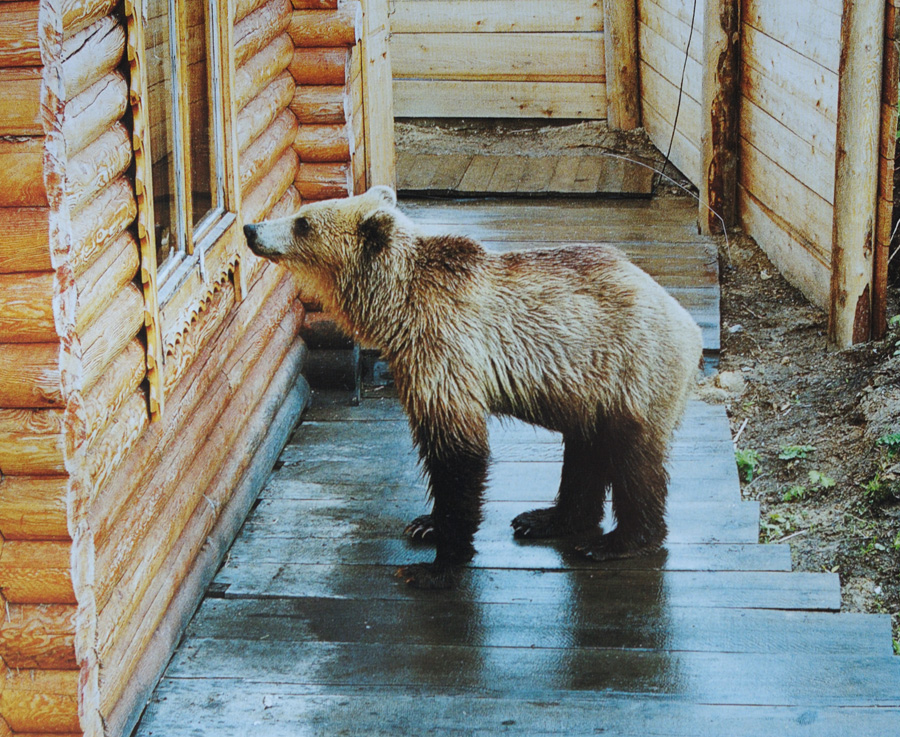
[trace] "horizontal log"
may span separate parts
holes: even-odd
[[[117,622],[123,622],[136,606],[180,532],[185,520],[202,501],[210,479],[217,471],[228,449],[233,449],[243,420],[261,396],[287,348],[284,332],[278,330],[282,321],[299,329],[299,319],[289,311],[290,303],[276,303],[270,300],[235,351],[180,429],[178,443],[167,449],[166,462],[145,469],[130,491],[128,503],[120,507],[120,514],[109,514],[93,531],[96,550],[94,592],[101,621],[106,621],[105,637],[111,637]],[[128,592],[128,596],[113,596],[115,590]]]
[[[338,7],[339,0],[292,0],[292,4],[295,9],[334,9]]]
[[[71,100],[99,80],[114,71],[121,61],[125,47],[125,29],[114,17],[106,16],[75,34],[63,43],[62,59],[64,91],[63,100]]]
[[[241,110],[237,117],[236,128],[239,153],[243,153],[246,149],[264,130],[268,128],[281,111],[287,108],[293,98],[295,85],[289,73],[283,72],[276,79],[267,86]]]
[[[41,86],[42,80],[40,68],[2,68],[0,72],[0,135],[43,135],[43,130],[41,119]]]
[[[0,655],[8,667],[19,669],[76,669],[78,665],[75,655],[74,638],[77,607],[70,605],[22,605],[10,604],[0,623]]]
[[[235,67],[239,67],[250,58],[266,46],[278,35],[285,31],[291,18],[291,8],[289,0],[269,0],[265,4],[250,13],[234,26],[233,38]]]
[[[52,343],[30,344],[23,343],[3,345],[0,349],[0,407],[13,408],[47,408],[64,406],[60,381],[59,364],[60,347],[56,341]]]
[[[128,90],[126,81],[120,73],[114,72],[103,77],[65,105],[62,129],[68,155],[73,156],[109,129],[124,115],[128,105]]]
[[[176,446],[181,429],[189,423],[191,414],[220,374],[223,365],[243,336],[247,325],[253,322],[262,307],[270,298],[280,279],[280,274],[274,269],[263,271],[260,276],[249,284],[247,293],[236,309],[227,310],[225,319],[201,346],[188,371],[173,388],[169,398],[168,408],[161,420],[150,426],[138,444],[111,472],[108,465],[101,467],[110,475],[104,480],[93,479],[97,495],[90,500],[87,519],[91,529],[96,531],[111,523],[130,502],[131,495],[147,471],[168,448]],[[206,316],[220,312],[216,302],[234,303],[234,291],[232,287],[215,293],[207,310],[198,317],[198,323],[205,320]]]
[[[85,331],[82,338],[83,391],[87,391],[102,374],[113,359],[121,353],[144,325],[144,306],[143,293],[132,283],[128,283],[110,302],[108,308],[97,317]]]
[[[0,409],[0,474],[16,476],[58,476],[66,473],[64,462],[63,409]]]
[[[0,67],[24,67],[41,65],[40,49],[38,43],[38,17],[39,1],[31,0],[27,2],[0,2]]]
[[[137,215],[137,205],[131,182],[123,175],[112,182],[88,202],[72,217],[71,226],[72,242],[70,254],[70,260],[76,276],[84,272],[100,255],[108,246],[110,240],[119,237],[132,223]]]
[[[3,583],[3,596],[9,603],[22,604],[77,604],[72,586],[70,571],[71,542],[65,541],[5,541],[0,556],[0,579]]]
[[[294,183],[304,201],[338,198],[347,196],[351,186],[349,164],[329,164],[301,163]]]
[[[6,673],[4,690],[0,691],[0,712],[8,725],[16,733],[81,733],[78,717],[78,692],[79,670],[22,670],[17,672],[12,670]]]
[[[346,122],[346,94],[344,86],[328,85],[320,86],[302,86],[297,88],[290,106],[292,110],[301,124],[336,124]]]
[[[0,169],[3,179],[0,188],[0,207],[18,207],[41,206],[48,204],[45,190],[43,165],[44,137],[18,137],[0,139]]]
[[[236,24],[249,14],[267,2],[267,0],[235,0],[235,12],[234,23]]]
[[[52,308],[53,285],[54,277],[53,272],[27,272],[14,274],[0,274],[0,343],[39,343],[56,341],[57,337]]]
[[[5,476],[0,481],[0,534],[6,540],[68,540],[66,497],[68,485],[68,477],[21,477]]]
[[[281,156],[272,168],[248,193],[242,202],[242,210],[245,223],[251,223],[258,222],[265,218],[271,209],[281,198],[294,181],[299,165],[299,161],[293,148],[289,147]]]
[[[274,165],[286,149],[292,145],[297,135],[298,125],[296,118],[288,109],[282,111],[269,127],[250,145],[240,157],[239,174],[239,183],[242,194],[246,194]]]
[[[360,2],[349,2],[335,9],[295,10],[292,14],[288,31],[296,47],[321,47],[350,46],[355,45],[360,36],[362,25],[362,14]]]
[[[124,172],[130,163],[132,154],[130,135],[123,124],[116,122],[110,129],[103,133],[80,152],[69,158],[66,173],[66,192],[70,210],[75,213],[100,191]]]
[[[69,37],[98,21],[105,16],[110,15],[114,10],[117,4],[117,0],[61,0],[62,24],[65,38]]]
[[[349,136],[345,125],[304,125],[299,128],[295,139],[294,147],[298,154],[301,162],[326,163],[347,162],[351,161]]]
[[[343,85],[346,81],[347,59],[347,48],[321,48],[309,47],[295,49],[292,60],[288,69],[297,84],[308,85]]]
[[[116,420],[128,400],[137,393],[142,382],[146,375],[146,365],[145,350],[141,341],[135,338],[125,348],[109,365],[100,378],[83,397],[86,444],[93,445],[97,437],[105,430],[109,423]]]
[[[135,278],[140,264],[140,257],[138,244],[131,231],[125,231],[117,238],[109,242],[108,246],[99,256],[76,280],[77,303],[76,322],[76,332],[83,334],[87,327],[102,312],[106,309],[113,297]]]
[[[238,487],[237,503],[245,508],[250,505],[250,496],[241,491],[247,483],[247,474],[252,473],[263,444],[278,441],[268,438],[268,431],[275,424],[283,424],[279,409],[285,405],[299,409],[299,396],[291,388],[296,382],[304,348],[295,342],[283,360],[263,397],[243,424],[241,434],[248,439],[248,453],[230,455],[209,485],[208,494],[221,511],[216,519],[205,504],[195,509],[178,539],[161,572],[153,577],[144,599],[145,605],[128,619],[125,627],[118,628],[108,654],[101,651],[101,659],[109,666],[101,671],[102,703],[112,710],[125,694],[124,689],[139,666],[141,658],[152,644],[157,632],[172,615],[172,608],[182,606],[178,592],[181,587],[190,585],[191,578],[196,576],[198,561],[214,568],[219,560],[210,561],[205,555],[210,536],[216,537],[222,521],[232,515],[234,497],[227,493]],[[214,571],[207,568],[207,577],[211,578]],[[182,627],[186,624],[189,613],[185,613]],[[252,483],[257,487],[263,483],[261,479]],[[222,540],[222,554],[228,541]],[[236,529],[234,520],[228,526]],[[168,581],[168,586],[161,585],[163,580]]]
[[[49,244],[49,208],[43,207],[29,208],[2,207],[0,211],[0,273],[44,271],[52,269]]]
[[[279,201],[272,207],[266,218],[272,220],[292,215],[302,206],[302,199],[299,193],[292,184]]]
[[[291,61],[294,49],[292,41],[285,32],[277,36],[274,40],[237,69],[235,73],[234,90],[235,108],[239,111],[287,68]]]

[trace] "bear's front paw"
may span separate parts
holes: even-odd
[[[404,533],[410,540],[418,542],[433,542],[434,538],[434,526],[432,516],[428,514],[416,518],[405,528]]]
[[[414,564],[399,568],[395,575],[403,580],[407,584],[415,588],[434,590],[453,588],[457,582],[459,569],[451,566],[432,564]]]
[[[560,538],[589,533],[597,527],[597,521],[583,519],[576,522],[565,518],[556,506],[551,508],[537,509],[522,513],[513,519],[511,525],[514,531],[514,537],[524,539]]]

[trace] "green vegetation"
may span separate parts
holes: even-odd
[[[752,481],[761,461],[758,451],[751,449],[735,450],[735,458],[740,476],[744,481],[748,483]]]
[[[888,457],[892,459],[900,455],[900,432],[895,432],[883,436],[877,439],[876,444],[883,447],[887,450]]]
[[[807,494],[807,487],[800,485],[794,485],[782,495],[782,500],[785,502],[791,502],[801,500]]]
[[[827,476],[816,470],[812,470],[808,472],[808,477],[811,484],[815,487],[825,489],[836,487],[836,481],[832,478]]]
[[[813,446],[809,445],[783,445],[778,458],[781,460],[785,460],[806,459],[810,453],[811,453],[817,449]]]

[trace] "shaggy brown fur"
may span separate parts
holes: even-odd
[[[473,538],[480,522],[489,453],[486,419],[489,413],[515,417],[562,433],[565,445],[562,477],[555,506],[519,515],[513,522],[515,536],[537,538],[582,535],[589,539],[581,551],[596,559],[641,555],[658,549],[665,539],[666,453],[701,358],[700,331],[685,310],[648,276],[612,247],[576,247],[493,255],[466,237],[428,237],[397,209],[393,191],[377,187],[363,196],[307,205],[293,217],[245,228],[249,246],[257,253],[291,267],[360,342],[379,349],[389,363],[431,486],[432,514],[413,521],[406,533],[433,539],[437,552],[434,564],[403,567],[399,573],[412,585],[437,588],[451,585],[456,569],[474,556]],[[602,536],[599,527],[609,489],[618,526]]]

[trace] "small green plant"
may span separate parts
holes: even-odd
[[[817,449],[813,446],[809,445],[783,445],[778,458],[781,460],[785,460],[806,459],[810,453],[811,453]]]
[[[836,481],[832,478],[827,476],[816,470],[812,470],[808,472],[808,477],[810,482],[814,487],[824,489],[832,488],[836,486]]]
[[[900,656],[900,640],[894,639],[893,642],[893,647],[894,655],[896,655]]]
[[[888,457],[892,459],[900,455],[900,432],[885,435],[877,439],[876,444],[886,448],[888,455]]]
[[[866,543],[863,544],[860,551],[863,556],[867,556],[874,551],[877,539],[873,537],[873,538]]]
[[[892,482],[892,476],[884,477],[878,472],[874,478],[861,485],[869,502],[874,505],[879,505],[887,503],[900,496],[900,489],[897,488],[896,482]]]
[[[748,483],[752,481],[757,470],[760,464],[760,454],[755,450],[751,449],[735,450],[735,458],[740,476]]]
[[[803,498],[807,492],[807,487],[800,485],[794,485],[787,490],[782,496],[782,500],[785,502],[790,502],[797,501]]]
[[[898,532],[894,539],[892,543],[892,546],[895,551],[900,551],[900,532]]]

